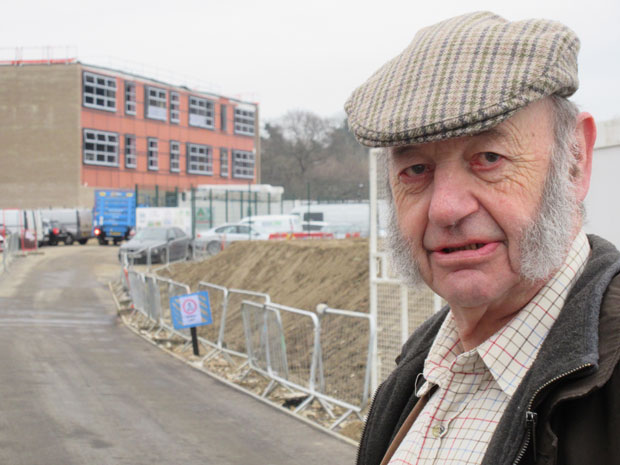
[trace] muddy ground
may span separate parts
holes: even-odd
[[[270,294],[272,302],[313,311],[318,303],[327,303],[330,307],[357,311],[368,312],[369,298],[368,267],[368,241],[364,238],[343,240],[274,241],[235,242],[218,254],[200,263],[180,263],[171,266],[170,271],[174,279],[187,284],[194,290],[199,281],[205,281],[231,288],[246,289]]]

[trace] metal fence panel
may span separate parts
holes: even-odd
[[[265,319],[266,311],[263,305],[249,301],[243,301],[241,307],[241,313],[245,332],[248,361],[250,368],[258,371],[267,376],[269,371],[269,361],[267,357],[267,347]]]
[[[320,342],[319,338],[320,328],[318,318],[314,313],[303,310],[271,303],[264,305],[267,311],[279,311],[284,338],[285,351],[288,368],[288,375],[287,380],[300,386],[305,387],[312,391],[315,391],[318,372],[318,360],[320,353]]]
[[[145,313],[145,296],[144,275],[134,270],[128,270],[129,287],[130,295],[134,308],[142,313]]]
[[[268,294],[261,293],[238,289],[229,289],[227,305],[223,311],[218,345],[230,352],[245,355],[247,352],[245,344],[245,334],[241,312],[242,302],[245,300],[261,303],[271,302]]]
[[[276,309],[266,307],[266,311],[264,316],[265,322],[266,345],[267,345],[266,353],[268,362],[269,372],[271,376],[276,376],[285,379],[289,379],[286,344],[286,340],[280,311]]]
[[[370,359],[374,335],[374,322],[370,314],[326,308],[319,312],[321,327],[321,351],[322,371],[324,382],[323,393],[329,396],[363,408],[368,399],[370,376]]]
[[[145,275],[146,293],[146,310],[148,315],[151,320],[158,323],[160,320],[162,312],[160,289],[160,285],[157,277]]]
[[[209,301],[213,324],[202,326],[198,328],[198,335],[213,344],[218,344],[222,320],[228,301],[228,288],[211,283],[200,281],[198,287],[199,290],[207,290],[209,297]]]

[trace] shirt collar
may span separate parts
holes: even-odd
[[[427,381],[418,389],[417,396],[425,395],[435,383],[440,385],[457,358],[463,363],[471,363],[470,368],[478,369],[479,364],[475,362],[480,357],[501,389],[508,395],[512,396],[533,362],[550,329],[558,315],[572,286],[583,271],[590,252],[590,247],[585,233],[581,230],[573,242],[562,266],[525,307],[504,327],[477,347],[465,354],[458,335],[452,314],[448,314],[439,331],[424,364],[424,377]]]

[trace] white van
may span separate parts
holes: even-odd
[[[276,233],[285,233],[304,232],[299,217],[295,215],[257,215],[243,218],[238,222],[241,224],[249,224],[259,233],[267,236]]]
[[[331,224],[340,228],[346,227],[364,237],[369,236],[370,222],[370,211],[368,203],[321,203],[317,204],[303,205],[295,207],[291,210],[291,214],[298,216],[302,223],[325,222],[329,225],[323,230],[330,231]]]

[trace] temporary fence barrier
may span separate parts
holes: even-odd
[[[272,380],[261,395],[266,396],[277,384],[307,394],[306,399],[298,405],[295,411],[299,412],[306,408],[313,400],[317,400],[334,421],[330,428],[335,428],[354,412],[361,420],[361,412],[368,402],[369,395],[371,350],[375,335],[374,319],[370,315],[323,306],[317,314],[304,310],[272,303],[262,304],[245,300],[242,305],[249,368]],[[336,417],[334,413],[335,405],[341,408],[340,416]],[[362,344],[356,344],[353,339],[361,340]]]
[[[7,232],[0,244],[0,249],[2,253],[3,270],[8,272],[10,265],[15,258],[19,251],[19,238],[20,240],[19,234]]]
[[[332,430],[353,413],[359,416],[369,399],[370,361],[376,331],[374,319],[371,315],[321,306],[314,312],[272,303],[268,294],[240,289],[229,289],[209,282],[200,282],[197,289],[209,291],[213,325],[200,327],[199,342],[213,349],[203,360],[217,353],[227,356],[233,354],[246,358],[247,372],[256,371],[270,380],[262,395],[267,396],[277,385],[306,394],[305,400],[298,405],[295,411],[300,412],[316,399],[333,419]],[[172,326],[169,297],[191,293],[189,285],[148,273],[141,273],[128,266],[125,273],[135,312],[149,320],[153,330],[157,325],[156,337],[163,331],[179,336],[187,342],[184,348],[190,345],[188,330],[177,331]],[[335,406],[340,408],[337,417],[334,413]]]
[[[317,358],[320,353],[320,327],[317,315],[308,311],[271,303],[260,305],[255,302],[243,301],[242,310],[250,368],[269,377],[273,380],[262,395],[266,395],[276,383],[311,394],[297,409],[302,411],[316,395],[316,383],[318,362]]]
[[[218,348],[222,347],[220,335],[223,321],[225,317],[228,300],[228,288],[211,283],[200,281],[198,285],[198,290],[201,291],[203,290],[208,292],[212,319],[212,324],[200,327],[198,331],[199,335],[212,343]]]
[[[146,316],[145,297],[144,275],[132,269],[133,270],[128,270],[128,274],[129,292],[133,307],[134,310],[143,314]]]
[[[271,300],[269,294],[239,289],[228,289],[228,298],[223,312],[218,343],[220,347],[228,353],[245,357],[247,356],[247,349],[241,311],[244,300],[260,303],[269,303]]]
[[[330,397],[342,400],[361,410],[366,406],[369,398],[370,381],[371,353],[376,334],[374,319],[369,314],[331,308],[320,304],[317,308],[321,327],[320,355],[322,379],[321,391]],[[355,410],[350,408],[343,419]]]
[[[265,305],[249,301],[243,301],[241,309],[246,339],[249,369],[256,371],[269,378],[280,377],[288,380],[288,367],[285,337],[279,310],[267,308]],[[262,395],[267,395],[274,385],[273,380]]]

